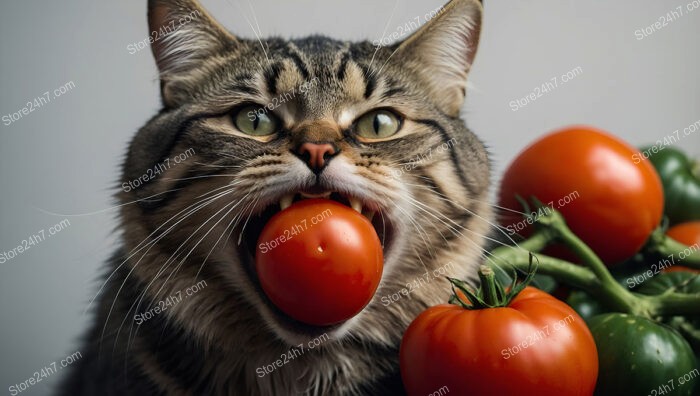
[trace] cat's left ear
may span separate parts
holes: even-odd
[[[399,60],[419,74],[427,85],[432,98],[447,114],[458,116],[466,94],[467,76],[476,53],[479,40],[483,7],[479,0],[452,0],[436,12],[436,16],[429,21],[416,32],[399,45],[397,53]]]
[[[210,16],[197,0],[148,0],[148,18],[150,38],[152,51],[160,73],[162,95],[165,103],[171,102],[173,94],[169,86],[172,81],[185,76],[190,72],[201,66],[209,59],[228,50],[235,48],[238,43],[237,38],[220,25],[214,18]]]

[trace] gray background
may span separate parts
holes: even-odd
[[[9,394],[8,386],[28,379],[33,372],[78,350],[77,339],[90,319],[83,311],[99,285],[100,267],[117,243],[112,194],[118,186],[118,171],[128,139],[159,107],[156,70],[148,49],[130,55],[126,45],[146,38],[145,1],[47,0],[0,0],[0,116],[22,109],[26,102],[71,80],[76,88],[11,125],[0,124],[0,252],[9,250],[31,235],[68,218],[72,225],[0,267],[0,394]],[[470,126],[486,141],[492,150],[497,179],[510,159],[526,144],[545,132],[568,124],[587,123],[609,130],[636,145],[652,142],[700,120],[700,10],[688,13],[640,42],[633,33],[688,0],[603,1],[503,0],[487,2],[480,49],[471,77],[472,88],[464,112]],[[378,39],[409,21],[441,5],[441,0],[378,1],[374,0],[333,1],[312,0],[290,1],[254,0],[253,5],[262,34],[301,35],[321,32],[343,39]],[[255,25],[248,1],[204,0],[204,5],[226,26],[241,36],[254,36],[245,16]],[[584,73],[514,113],[508,102],[526,95],[545,81],[580,66]],[[695,156],[700,155],[700,131],[678,143]],[[21,394],[47,394],[61,374],[49,378]]]

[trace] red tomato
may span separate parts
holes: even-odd
[[[361,311],[371,300],[379,284],[383,268],[383,254],[381,244],[372,224],[363,216],[352,209],[335,201],[320,199],[310,199],[300,201],[273,216],[265,226],[259,238],[256,256],[256,268],[263,290],[277,307],[291,317],[304,323],[321,326],[334,324],[347,320]]]
[[[507,307],[470,310],[454,305],[440,305],[427,309],[415,319],[404,334],[400,350],[401,375],[409,395],[429,395],[445,387],[453,395],[543,395],[592,395],[595,386],[598,372],[597,350],[592,336],[582,318],[564,303],[535,288],[527,287]]]
[[[700,221],[694,221],[679,224],[671,228],[667,231],[667,235],[677,241],[689,246],[697,245],[700,246]],[[684,271],[700,273],[700,270],[693,269],[681,266],[673,266],[663,270],[663,272],[667,272]]]
[[[659,177],[649,161],[634,162],[633,157],[638,151],[612,135],[592,127],[578,126],[564,129],[543,137],[524,150],[510,165],[503,178],[499,196],[500,206],[516,210],[524,211],[516,199],[516,194],[526,199],[535,196],[546,205],[560,211],[564,216],[571,230],[595,251],[603,261],[610,265],[620,262],[634,255],[643,245],[661,221],[664,203],[662,185]],[[512,213],[506,213],[500,221],[511,232],[522,232],[524,224],[522,217]]]

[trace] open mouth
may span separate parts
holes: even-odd
[[[343,323],[336,324],[329,326],[314,326],[300,322],[290,317],[280,310],[272,303],[264,292],[258,278],[255,268],[255,261],[257,242],[264,227],[274,215],[290,206],[295,202],[305,199],[319,198],[332,200],[349,207],[366,217],[372,224],[380,240],[385,261],[391,250],[396,232],[393,224],[383,212],[381,207],[375,202],[366,201],[354,196],[333,191],[306,190],[284,194],[272,204],[264,208],[256,215],[251,216],[243,231],[241,248],[239,250],[241,261],[251,281],[255,286],[258,293],[276,317],[278,324],[295,333],[311,336],[316,336],[340,327]]]

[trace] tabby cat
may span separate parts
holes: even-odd
[[[477,47],[483,6],[476,0],[451,0],[435,16],[403,41],[387,46],[341,41],[318,35],[290,40],[276,38],[242,40],[225,30],[194,0],[149,0],[148,19],[151,31],[164,32],[150,44],[159,70],[162,108],[132,139],[123,168],[123,189],[118,193],[122,247],[114,254],[95,303],[96,319],[81,350],[84,358],[74,365],[59,394],[68,395],[403,395],[398,366],[398,348],[404,329],[425,307],[447,301],[450,290],[444,277],[432,277],[433,272],[474,281],[492,215],[488,201],[489,162],[485,148],[460,118],[467,78]],[[256,239],[266,221],[275,213],[299,199],[321,196],[336,200],[369,216],[383,243],[385,270],[375,297],[359,315],[339,325],[320,327],[299,324],[273,307],[260,288],[253,264]],[[399,298],[381,301],[420,278],[424,279],[430,278]],[[274,363],[296,349],[295,356],[280,367]]]

